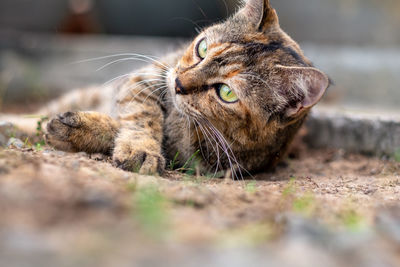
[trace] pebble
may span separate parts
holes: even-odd
[[[0,146],[6,146],[7,144],[8,137],[9,137],[14,127],[12,123],[5,121],[0,121]]]
[[[0,121],[0,131],[2,132],[4,130],[10,130],[14,127],[12,123],[5,121]]]
[[[7,147],[11,147],[11,146],[21,149],[25,146],[24,142],[17,138],[12,137],[12,138],[9,139],[6,145]]]

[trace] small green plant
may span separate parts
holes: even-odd
[[[40,116],[38,122],[37,120],[36,136],[40,137],[43,136],[44,132],[42,126],[44,122],[48,120],[48,117],[46,116]]]
[[[247,183],[245,187],[245,191],[252,194],[256,192],[257,190],[257,186],[256,188],[257,184],[256,181],[252,181],[248,183]]]
[[[285,188],[284,188],[282,193],[283,197],[287,197],[294,194],[296,191],[296,185],[295,183],[296,179],[295,177],[291,177],[288,183]]]
[[[42,151],[44,146],[45,146],[45,141],[43,140],[40,141],[35,143],[35,149],[38,151]]]
[[[200,151],[198,149],[196,152],[192,154],[190,158],[186,161],[182,167],[177,169],[177,171],[184,172],[188,175],[193,175],[196,173],[196,169],[198,165],[198,161],[197,157]]]
[[[24,142],[24,146],[27,147],[32,147],[32,145],[28,137],[27,137]]]
[[[365,225],[365,221],[364,219],[356,210],[352,209],[347,209],[343,211],[339,216],[344,226],[348,229],[352,231],[358,231],[362,229]]]
[[[313,213],[315,206],[315,201],[314,196],[310,193],[308,193],[304,195],[296,198],[293,201],[293,210],[296,212],[301,214],[305,216],[309,216]]]
[[[165,210],[166,208],[167,201],[164,197],[160,192],[157,187],[153,185],[154,186],[146,186],[142,188],[137,189],[134,193],[135,211],[134,217],[138,220],[140,224],[146,232],[152,235],[160,236],[165,230],[167,223],[167,215]]]
[[[219,244],[224,247],[251,247],[258,246],[265,243],[270,240],[274,237],[275,231],[274,226],[268,223],[252,223],[246,225],[231,229],[227,231],[221,232],[218,237]]]
[[[41,151],[45,145],[46,144],[44,138],[43,140],[44,132],[43,127],[43,123],[48,120],[48,117],[46,116],[34,115],[29,115],[24,117],[29,118],[35,118],[39,119],[37,121],[36,133],[35,134],[37,138],[38,136],[39,141],[34,143],[34,145],[32,145],[32,142],[28,139],[30,138],[26,138],[24,143],[25,147],[33,148],[37,150],[37,151]]]
[[[173,159],[171,160],[169,164],[169,168],[170,170],[174,170],[177,164],[179,164],[179,161],[177,159],[179,155],[179,150],[175,155]]]

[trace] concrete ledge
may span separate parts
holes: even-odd
[[[305,139],[308,145],[317,148],[324,147],[341,148],[347,151],[362,153],[379,156],[385,155],[392,156],[400,150],[400,114],[376,112],[373,113],[346,109],[330,108],[322,106],[314,109],[307,122],[308,133]]]

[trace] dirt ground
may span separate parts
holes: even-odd
[[[0,266],[217,266],[221,264],[257,266],[309,266],[323,260],[326,266],[350,266],[354,263],[366,266],[399,266],[400,260],[400,163],[393,160],[382,160],[348,153],[338,150],[304,150],[297,159],[289,159],[274,172],[259,174],[242,181],[205,177],[190,176],[174,171],[167,171],[163,177],[143,176],[113,168],[109,159],[98,155],[72,154],[54,150],[48,147],[30,148],[25,147],[0,149]]]

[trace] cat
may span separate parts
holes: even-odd
[[[50,115],[59,110],[60,105],[72,110],[53,117],[47,125],[46,140],[56,148],[67,151],[111,154],[114,165],[125,170],[147,174],[162,174],[166,167],[166,162],[173,161],[181,165],[195,157],[202,172],[230,170],[233,178],[274,168],[284,155],[289,145],[306,118],[310,110],[321,98],[329,85],[329,80],[326,74],[315,68],[304,55],[299,45],[281,29],[276,11],[271,6],[269,0],[249,0],[244,2],[236,14],[222,22],[206,28],[185,48],[167,56],[159,61],[139,55],[133,57],[150,60],[154,63],[103,89],[95,88],[84,91],[75,91],[54,102],[41,111]],[[83,109],[97,110],[88,112]]]

